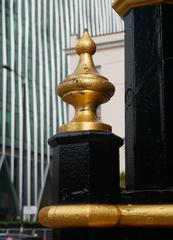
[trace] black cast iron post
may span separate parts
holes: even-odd
[[[112,4],[115,11],[123,18],[125,26],[125,102],[126,106],[125,111],[126,172],[126,190],[121,194],[122,198],[120,202],[134,204],[156,204],[173,203],[173,179],[172,175],[173,165],[171,150],[172,114],[172,103],[171,96],[173,77],[173,33],[172,29],[173,1],[171,0],[117,0]],[[170,228],[150,228],[132,229],[125,228],[122,230],[116,230],[116,236],[120,239],[144,240],[145,239],[160,240],[173,238],[173,230]]]
[[[172,93],[173,71],[173,32],[172,27],[173,5],[173,1],[162,1],[138,0],[140,1],[118,0],[113,5],[114,9],[123,17],[125,25],[125,77],[126,121],[126,181],[126,189],[136,194],[135,200],[138,195],[142,197],[141,190],[146,201],[151,202],[163,201],[172,202],[173,198],[173,179],[172,175],[173,165],[171,147],[171,133],[173,117],[172,116],[172,101],[171,97]]]

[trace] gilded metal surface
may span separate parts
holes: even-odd
[[[121,16],[124,16],[133,8],[145,6],[149,6],[156,5],[163,3],[169,4],[173,4],[173,0],[115,0],[112,5],[113,9]]]
[[[56,206],[52,206],[45,208],[42,209],[39,213],[39,222],[45,226],[50,227],[59,228],[90,227],[112,227],[117,224],[116,219],[118,220],[119,218],[119,211],[117,207],[113,205],[98,205],[92,204],[94,205],[76,205]]]
[[[91,204],[87,205],[75,205],[53,206],[48,207],[42,209],[39,214],[39,222],[45,226],[49,227],[60,228],[90,227],[96,227],[100,228],[107,227],[173,227],[173,205],[110,205],[104,205]]]
[[[72,121],[60,127],[60,132],[72,131],[95,130],[107,131],[111,131],[111,126],[104,123],[98,121],[96,111],[99,105],[106,102],[113,96],[115,89],[112,83],[111,83],[104,77],[99,74],[96,69],[93,62],[92,56],[96,50],[96,46],[94,42],[89,35],[87,31],[85,31],[82,37],[79,41],[76,47],[76,50],[80,57],[78,65],[74,73],[68,76],[58,85],[57,90],[58,95],[66,102],[72,105],[75,109],[75,115]]]
[[[138,227],[173,227],[173,205],[166,205],[162,204],[164,205],[121,205],[119,206],[120,214],[119,226]]]

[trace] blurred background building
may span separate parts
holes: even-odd
[[[47,139],[56,133],[59,125],[61,125],[67,121],[69,116],[66,104],[62,103],[60,99],[56,97],[56,86],[67,74],[68,70],[72,71],[77,61],[71,58],[74,56],[74,36],[81,36],[85,27],[94,38],[100,49],[97,56],[96,64],[99,71],[117,85],[116,100],[118,104],[123,95],[123,73],[116,73],[116,71],[123,71],[123,32],[123,23],[111,8],[111,0],[4,0],[0,0],[0,21],[1,25],[0,30],[0,87],[0,220],[14,220],[24,218],[28,220],[36,220],[37,212],[41,203],[46,201],[46,205],[48,205],[51,180],[51,167],[52,153],[47,143]],[[114,105],[112,101],[112,110],[101,110],[101,118],[112,125],[117,125],[117,128],[113,127],[113,132],[123,137],[123,128],[118,133],[118,126],[124,122],[123,107],[123,102],[119,105]],[[102,56],[107,56],[106,62],[104,61],[105,57],[97,57],[101,54],[100,50],[102,50]],[[116,68],[114,62],[120,63]],[[107,68],[103,67],[107,62]],[[110,116],[115,115],[115,119]],[[117,107],[120,111],[119,115]],[[113,119],[108,121],[105,119]]]

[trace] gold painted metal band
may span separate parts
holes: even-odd
[[[42,209],[39,213],[39,222],[45,226],[50,227],[57,228],[96,227],[100,228],[115,227],[173,227],[173,205],[111,205],[84,204],[86,205],[73,205],[53,206],[47,207]]]
[[[38,217],[41,224],[48,227],[61,228],[87,227],[112,227],[118,223],[119,219],[119,210],[117,206],[111,205],[97,205],[93,204],[91,205],[73,205],[57,206],[53,206],[44,208],[39,212],[39,216]]]
[[[113,9],[121,16],[123,17],[124,16],[133,8],[140,7],[156,5],[164,3],[167,4],[173,4],[173,0],[115,0],[112,5]]]

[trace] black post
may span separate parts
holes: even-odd
[[[173,78],[173,37],[171,24],[173,13],[173,5],[165,4],[157,4],[152,6],[145,6],[132,8],[128,14],[124,16],[125,28],[125,44],[126,78],[125,82],[126,100],[126,176],[127,190],[135,192],[137,199],[138,190],[144,192],[143,198],[155,202],[160,201],[172,202],[173,198],[173,179],[172,175],[173,163],[171,153],[171,143],[172,103],[171,95]]]
[[[119,148],[123,143],[122,139],[111,133],[95,131],[83,131],[85,132],[60,133],[49,139],[50,146],[53,147],[54,163],[54,195],[53,199],[56,200],[52,204],[87,204],[98,203],[106,204],[118,202],[119,194]],[[89,229],[76,229],[72,230],[66,229],[59,232],[60,235],[59,239],[64,240],[68,239],[72,240],[95,239],[105,239],[105,231]]]
[[[161,204],[173,202],[173,179],[172,175],[173,163],[171,155],[171,124],[172,120],[171,109],[172,105],[171,94],[173,78],[173,37],[171,24],[173,13],[173,1],[144,1],[140,0],[138,1],[118,0],[113,4],[113,8],[123,17],[125,25],[125,102],[126,106],[125,115],[125,120],[126,162],[126,189],[121,195],[122,197],[121,202],[125,204]],[[124,228],[115,230],[115,235],[117,239],[140,240],[149,239],[156,240],[173,239],[173,230],[170,228]]]

